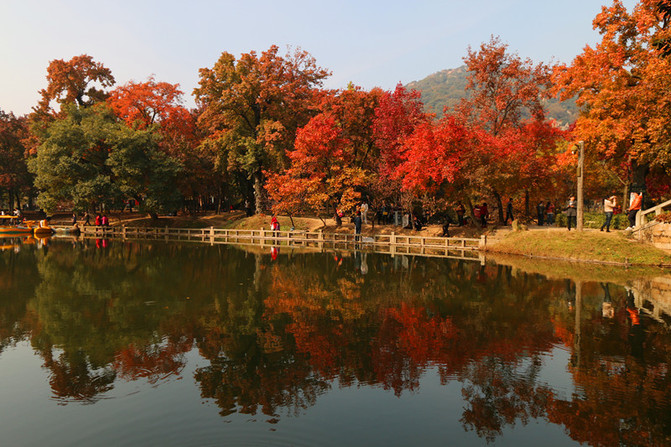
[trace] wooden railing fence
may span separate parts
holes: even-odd
[[[486,238],[454,238],[392,234],[364,235],[357,235],[346,233],[328,233],[321,231],[283,231],[205,228],[195,229],[191,228],[149,227],[136,227],[116,226],[110,227],[87,226],[80,228],[82,236],[88,238],[120,238],[126,240],[155,240],[197,242],[213,244],[225,244],[302,247],[310,249],[364,249],[375,252],[392,254],[406,254],[463,259],[481,260],[482,256],[480,252],[486,247]]]
[[[646,210],[638,211],[636,218],[636,225],[634,229],[638,234],[639,240],[642,236],[642,231],[651,227],[658,224],[660,222],[653,220],[648,222],[648,216],[653,213],[655,214],[655,217],[663,213],[666,208],[671,206],[671,200],[667,201]]]

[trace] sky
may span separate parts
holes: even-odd
[[[157,81],[180,84],[186,107],[195,106],[191,91],[198,85],[198,69],[211,68],[224,50],[236,56],[253,50],[259,53],[276,44],[284,55],[288,49],[300,48],[310,53],[320,66],[333,73],[324,83],[326,88],[345,88],[349,81],[366,89],[377,87],[392,90],[397,83],[407,84],[441,70],[461,66],[469,46],[475,49],[495,35],[508,45],[510,51],[536,62],[570,62],[587,45],[594,45],[600,36],[592,28],[593,18],[609,0],[485,0],[327,1],[259,0],[252,1],[206,0],[117,0],[105,2],[92,0],[0,0],[0,29],[4,30],[0,48],[0,109],[19,115],[29,113],[39,100],[39,90],[46,87],[46,69],[50,61],[88,54],[111,70],[119,86],[131,81],[141,82],[153,75]],[[637,0],[623,0],[630,9]]]

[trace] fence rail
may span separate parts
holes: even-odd
[[[309,249],[335,249],[364,248],[370,251],[391,254],[403,254],[437,257],[480,260],[480,250],[486,247],[486,238],[453,238],[426,236],[400,235],[394,233],[365,236],[345,233],[327,233],[323,232],[254,230],[205,228],[132,227],[120,226],[108,227],[86,226],[80,228],[82,236],[88,238],[121,238],[125,240],[154,240],[196,242],[215,244],[224,244],[301,247]],[[67,227],[55,227],[57,231]]]
[[[655,213],[655,216],[659,216],[663,213],[665,208],[671,206],[671,200],[669,200],[656,206],[650,208],[646,210],[639,211],[636,216],[636,225],[634,231],[638,232],[638,238],[641,239],[642,237],[642,231],[652,227],[658,224],[659,222],[655,220],[649,221],[647,216],[652,213]]]

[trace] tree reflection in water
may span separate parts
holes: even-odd
[[[180,375],[186,364],[186,354],[194,348],[210,363],[197,369],[194,376],[203,398],[214,399],[224,417],[233,413],[265,414],[270,423],[285,415],[300,415],[334,386],[375,385],[400,395],[420,391],[421,379],[430,368],[438,371],[443,384],[459,381],[465,401],[461,424],[491,442],[506,428],[540,418],[564,426],[571,439],[595,445],[665,444],[671,433],[668,325],[642,315],[623,286],[553,280],[500,265],[355,253],[301,254],[283,249],[281,254],[243,252],[233,248],[128,243],[82,244],[52,243],[47,251],[25,247],[18,252],[0,252],[0,349],[26,338],[45,361],[54,397],[64,404],[71,401],[94,402],[114,387],[116,380],[144,380],[152,384]],[[571,397],[562,395],[542,380],[543,356],[562,344],[572,352],[569,368],[577,391]]]

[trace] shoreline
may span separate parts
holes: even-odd
[[[555,227],[532,227],[524,231],[514,231],[509,227],[492,227],[482,231],[474,227],[454,227],[450,226],[451,237],[478,238],[483,235],[488,239],[485,249],[480,251],[486,254],[518,256],[522,258],[621,267],[647,266],[666,269],[671,268],[671,253],[657,248],[649,244],[627,239],[621,230],[605,233],[592,229],[586,229],[582,232],[568,232],[565,228]],[[258,215],[247,217],[241,211],[218,214],[209,214],[194,216],[166,216],[154,221],[141,214],[114,215],[111,219],[111,226],[170,228],[188,228],[245,229],[252,230],[269,229],[271,215]],[[343,222],[342,226],[337,227],[332,219],[323,219],[311,217],[298,217],[278,216],[282,231],[288,231],[294,225],[296,231],[321,231],[328,233],[353,234],[355,228],[348,222]],[[439,237],[443,229],[438,225],[429,225],[419,231],[405,229],[392,225],[372,225],[370,223],[364,226],[362,236],[395,234],[404,236]],[[70,223],[61,220],[53,225]]]

